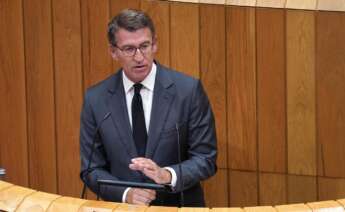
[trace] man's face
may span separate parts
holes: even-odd
[[[139,29],[133,32],[130,32],[122,28],[117,31],[115,35],[117,43],[116,42],[116,47],[111,46],[111,53],[112,57],[120,63],[126,75],[129,79],[135,83],[140,82],[150,73],[152,66],[155,52],[157,51],[157,47],[156,43],[153,38],[150,29],[146,27],[146,28]]]

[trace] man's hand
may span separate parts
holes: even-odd
[[[133,170],[140,171],[146,176],[151,179],[158,184],[167,184],[171,182],[171,177],[172,179],[171,173],[167,170],[158,166],[157,164],[150,159],[146,158],[138,157],[139,158],[134,158],[130,161],[132,162],[129,166],[129,168]]]
[[[127,194],[126,198],[126,202],[131,204],[144,205],[149,205],[156,197],[156,191],[147,189],[131,188],[130,188]]]

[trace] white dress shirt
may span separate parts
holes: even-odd
[[[145,123],[147,132],[149,132],[149,127],[151,115],[152,103],[155,83],[157,68],[156,64],[154,62],[153,64],[150,72],[147,76],[141,83],[143,86],[140,91],[140,93],[142,100],[145,119]],[[131,107],[132,101],[134,94],[134,89],[133,85],[136,84],[130,80],[126,75],[124,71],[122,71],[122,76],[124,88],[126,99],[128,115],[131,127],[132,127],[132,112]],[[172,177],[171,181],[171,185],[174,187],[176,185],[177,177],[176,173],[172,168],[168,167],[163,167],[166,169],[170,172]],[[122,198],[122,202],[126,202],[126,197],[130,187],[124,191]]]

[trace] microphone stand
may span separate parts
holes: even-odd
[[[85,195],[86,189],[86,181],[88,181],[87,177],[91,171],[91,166],[92,158],[93,156],[96,143],[96,137],[99,130],[102,124],[111,114],[111,112],[108,112],[103,118],[100,122],[96,128],[95,132],[93,136],[92,143],[93,141],[90,154],[88,161],[88,165],[86,171],[87,172],[82,175],[83,179],[85,176],[85,180],[83,184],[83,190],[82,188],[81,198],[83,199]]]

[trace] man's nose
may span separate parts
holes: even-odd
[[[142,61],[144,59],[144,55],[143,54],[139,48],[137,48],[135,53],[134,56],[134,60],[138,61]]]

